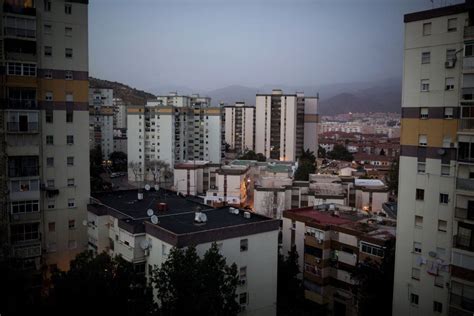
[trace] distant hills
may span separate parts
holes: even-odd
[[[99,88],[114,89],[114,96],[122,99],[125,103],[133,105],[142,105],[146,104],[147,99],[156,98],[153,94],[137,89],[131,87],[127,85],[122,83],[105,80],[89,77],[89,86],[92,88]]]
[[[170,85],[150,90],[157,95],[166,95],[171,91],[176,91],[182,95],[189,95],[195,93],[205,96],[211,97],[213,105],[217,105],[221,102],[232,104],[238,101],[243,101],[250,105],[255,105],[255,95],[258,93],[268,93],[274,88],[279,88],[288,93],[293,93],[296,91],[304,91],[306,95],[313,96],[319,93],[320,99],[320,114],[325,115],[331,115],[350,112],[359,112],[363,113],[374,112],[400,112],[401,102],[401,80],[396,78],[392,78],[375,82],[342,83],[313,86],[303,86],[267,85],[257,88],[247,87],[239,85],[233,85],[209,91],[200,92],[184,86],[176,86]],[[90,78],[90,87],[101,87],[114,89],[114,95],[121,98],[130,104],[145,104],[147,99],[155,98],[154,94],[143,91],[118,82],[115,82],[93,78]]]

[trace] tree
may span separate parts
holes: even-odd
[[[256,161],[257,160],[259,162],[266,162],[266,158],[265,155],[264,155],[261,153],[257,153]]]
[[[399,171],[399,158],[393,160],[389,171],[387,177],[386,175],[386,180],[388,187],[391,192],[397,196],[398,194]]]
[[[128,167],[132,172],[134,176],[136,184],[139,186],[137,187],[141,187],[140,182],[143,181],[143,174],[141,171],[141,166],[139,162],[131,161],[128,163]]]
[[[160,160],[151,160],[146,163],[146,167],[152,175],[154,184],[158,184],[165,180],[163,179],[167,177],[170,175],[169,164],[164,161]]]
[[[242,155],[237,159],[244,160],[255,160],[261,162],[265,162],[266,160],[266,156],[261,153],[254,153],[256,152],[252,150],[248,150]]]
[[[347,150],[345,146],[338,144],[337,144],[332,148],[334,149],[326,154],[327,158],[336,160],[351,161],[354,159],[353,155]]]
[[[90,150],[90,176],[91,192],[101,192],[110,188],[111,184],[103,179],[100,175],[104,172],[104,168],[102,165],[102,155],[101,146],[98,145],[94,148]]]
[[[319,145],[318,148],[318,157],[323,158],[327,157],[326,156],[326,149],[323,147]]]
[[[316,158],[313,152],[312,152],[308,149],[304,151],[299,159],[298,164],[298,168],[295,172],[294,177],[295,180],[302,181],[308,181],[309,179],[309,174],[315,173],[316,169]]]
[[[174,248],[170,251],[168,258],[161,267],[154,270],[152,274],[152,280],[160,303],[159,312],[165,315],[236,315],[239,311],[239,305],[236,300],[236,289],[239,282],[236,264],[228,266],[224,257],[219,252],[217,244],[213,243],[211,247],[204,255],[202,259],[197,255],[195,247],[187,247],[186,249]]]
[[[277,295],[278,312],[289,315],[294,314],[301,314],[301,309],[304,302],[304,289],[301,281],[298,277],[299,273],[301,272],[298,263],[299,256],[295,245],[293,245],[286,258],[280,254],[278,260],[278,272]]]
[[[66,272],[57,270],[51,275],[52,287],[50,291],[48,309],[52,314],[63,315],[66,309],[69,315],[88,315],[93,310],[94,314],[129,315],[150,315],[153,311],[153,301],[152,288],[148,286],[144,273],[136,272],[133,264],[126,261],[119,256],[113,258],[104,252],[96,256],[90,251],[85,251],[77,256],[70,264],[70,270]]]
[[[352,289],[358,306],[358,314],[366,316],[379,315],[391,315],[392,308],[394,273],[395,245],[395,241],[391,240],[386,245],[384,256],[381,262],[368,259],[364,262],[358,264],[351,276],[356,282],[356,286]]]
[[[127,154],[124,153],[119,151],[115,151],[110,154],[109,158],[112,162],[112,166],[114,171],[117,172],[126,172],[127,170]]]

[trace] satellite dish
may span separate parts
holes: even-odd
[[[439,148],[437,152],[439,155],[443,155],[447,152],[443,149],[441,148],[440,149]]]
[[[156,184],[154,186],[155,191],[159,191],[159,186],[160,185]]]
[[[88,225],[88,221],[87,220],[83,220],[82,224],[84,225],[82,226],[87,226]]]
[[[148,209],[147,212],[147,216],[151,216],[150,217],[154,215],[154,211],[152,209]]]
[[[146,239],[142,240],[140,243],[140,247],[144,250],[148,249],[148,247],[149,249],[151,245],[150,242]]]
[[[158,225],[159,220],[158,222],[158,217],[156,215],[152,215],[154,216],[151,216],[151,222],[156,225],[157,223]]]
[[[207,222],[207,215],[205,213],[201,213],[199,217],[200,217],[200,222],[204,223]]]
[[[145,186],[145,190],[148,191],[149,191],[151,187],[149,186],[151,185],[146,184]]]

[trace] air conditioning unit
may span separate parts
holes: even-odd
[[[454,68],[455,66],[456,60],[454,59],[450,60],[449,60],[445,62],[445,68]]]

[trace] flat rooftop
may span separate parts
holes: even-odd
[[[169,242],[176,244],[177,237],[186,235],[207,232],[204,237],[213,240],[225,239],[226,236],[239,236],[247,234],[273,230],[277,230],[279,226],[279,221],[254,213],[250,213],[250,219],[243,215],[247,211],[229,207],[213,208],[207,205],[203,204],[192,198],[179,196],[174,192],[162,190],[156,191],[152,189],[148,191],[143,190],[143,200],[138,200],[137,189],[93,194],[93,203],[88,206],[89,211],[98,215],[110,215],[120,219],[119,227],[133,233],[141,233],[145,232],[159,235],[165,239],[174,236]],[[195,223],[194,218],[197,210],[205,214],[207,218],[206,223]],[[158,218],[158,224],[152,224],[150,218],[147,214],[147,209],[152,209]],[[166,210],[160,209],[160,203],[166,203]],[[190,244],[192,240],[185,239]]]

